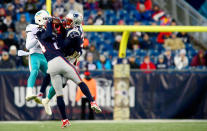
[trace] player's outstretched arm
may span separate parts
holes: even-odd
[[[46,25],[46,29],[43,33],[42,31],[40,38],[44,40],[49,39],[47,38],[51,39],[52,35],[52,19],[53,18],[49,19]]]

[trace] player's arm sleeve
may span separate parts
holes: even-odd
[[[64,38],[62,34],[58,34],[57,36],[58,46],[59,48],[63,49],[64,47]]]
[[[28,32],[27,34],[26,43],[26,47],[28,50],[32,48],[37,44],[37,40],[32,32]]]
[[[53,37],[52,36],[52,22],[50,19],[47,23],[46,29],[41,35],[41,39],[45,40],[45,39]]]

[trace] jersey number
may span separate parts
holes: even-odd
[[[54,46],[57,51],[59,48],[57,45],[56,41],[55,43],[53,43]]]
[[[46,51],[46,50],[45,46],[40,43],[41,44],[39,44],[41,48],[43,53],[47,52]],[[55,43],[53,43],[54,46],[57,51],[59,48],[57,45],[56,41]]]

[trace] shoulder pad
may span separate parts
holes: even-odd
[[[29,24],[28,26],[27,24],[26,31],[27,32],[33,32],[39,30],[38,29],[38,25],[34,24]],[[35,32],[35,33],[36,33],[37,32]]]

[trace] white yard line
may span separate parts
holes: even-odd
[[[200,120],[194,119],[183,119],[179,120],[169,119],[140,119],[136,120],[121,120],[123,121],[119,120],[73,120],[70,122],[75,123],[172,123],[179,122],[177,123],[184,122],[182,123],[191,122],[207,122],[207,120],[198,119]],[[0,121],[0,124],[8,123],[11,124],[35,124],[44,123],[57,122],[61,122],[59,121]]]

